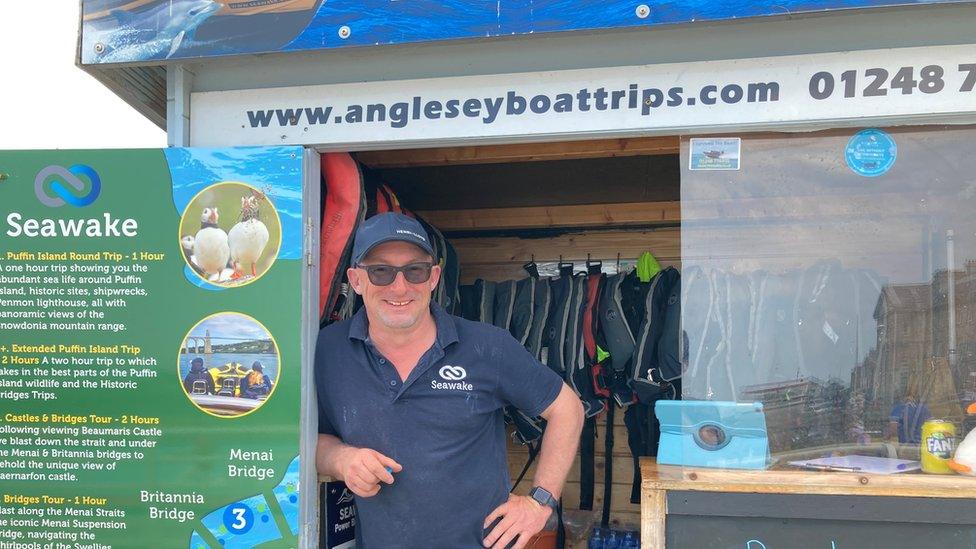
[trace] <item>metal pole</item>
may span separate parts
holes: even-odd
[[[949,340],[948,351],[948,355],[950,365],[954,365],[956,360],[956,347],[955,294],[954,271],[955,266],[954,249],[954,230],[946,230],[947,259],[948,313],[948,334]]]

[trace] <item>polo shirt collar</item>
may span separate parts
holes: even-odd
[[[360,310],[355,313],[350,322],[349,334],[349,338],[360,340],[364,342],[369,339],[368,330],[368,316],[367,318],[365,307],[361,307]]]
[[[436,343],[441,349],[445,349],[450,345],[459,341],[455,324],[450,315],[437,304],[431,301],[430,307],[430,311],[434,319],[437,333],[436,338]],[[349,339],[356,339],[365,342],[369,341],[368,324],[368,319],[365,308],[363,306],[352,318],[350,322],[349,335]]]

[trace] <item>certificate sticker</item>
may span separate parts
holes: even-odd
[[[897,157],[897,146],[893,138],[887,133],[878,129],[867,129],[859,132],[850,139],[845,150],[845,160],[850,169],[856,174],[867,177],[874,177],[882,175],[891,169]]]
[[[741,138],[691,138],[690,143],[690,149],[689,170],[740,170]]]

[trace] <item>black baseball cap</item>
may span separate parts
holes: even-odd
[[[427,232],[417,220],[402,214],[394,212],[386,212],[374,216],[365,220],[357,230],[354,241],[352,260],[353,266],[358,265],[373,248],[380,244],[393,241],[407,242],[417,246],[434,258],[434,254]]]

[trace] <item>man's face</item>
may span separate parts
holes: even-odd
[[[362,297],[371,321],[378,321],[388,329],[403,329],[413,327],[427,313],[431,297],[431,293],[438,283],[441,267],[434,265],[429,279],[425,282],[413,284],[406,280],[403,273],[397,273],[393,283],[383,286],[372,284],[364,268],[351,268],[346,272],[353,288]],[[432,258],[426,252],[414,245],[406,242],[396,241],[381,244],[372,249],[360,263],[365,266],[380,265],[400,267],[413,263],[432,262]]]

